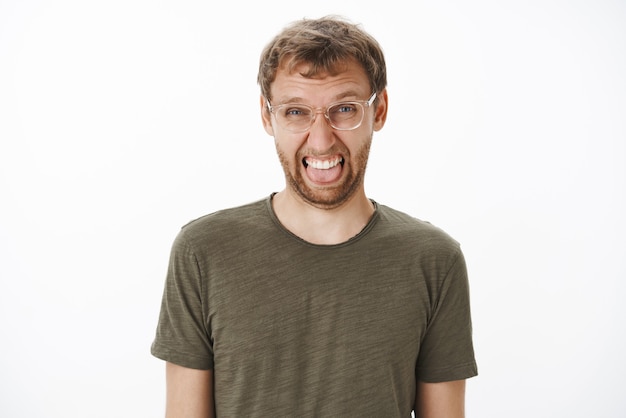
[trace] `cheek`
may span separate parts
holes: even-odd
[[[275,139],[275,146],[281,160],[282,164],[289,163],[291,166],[293,161],[297,159],[298,148],[293,146],[293,143],[276,138]]]
[[[275,144],[277,150],[285,155],[288,159],[292,159],[299,158],[298,155],[303,148],[307,138],[300,135],[295,135],[291,133],[280,132],[279,130],[275,130],[274,140]]]
[[[295,152],[290,150],[280,149],[279,152],[283,164],[287,164],[292,170],[297,170],[301,164],[301,159],[299,159]]]

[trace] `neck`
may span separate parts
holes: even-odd
[[[375,210],[372,202],[366,197],[364,192],[357,193],[339,207],[331,209],[323,209],[311,205],[284,190],[273,196],[273,207],[276,215],[284,227],[294,234],[306,241],[314,244],[327,245],[338,244],[346,241],[358,234],[367,224]]]

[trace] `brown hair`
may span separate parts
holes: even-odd
[[[361,64],[369,79],[370,87],[372,92],[381,92],[387,85],[385,60],[383,52],[377,41],[359,26],[336,16],[327,16],[319,19],[304,19],[294,22],[282,30],[264,49],[261,56],[257,80],[261,89],[261,93],[266,99],[271,100],[270,87],[275,78],[278,68],[283,65],[290,71],[300,64],[305,63],[310,65],[308,71],[300,75],[309,78],[325,73],[334,74],[340,71],[347,61],[354,59]]]

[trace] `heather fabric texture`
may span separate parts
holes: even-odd
[[[459,244],[440,229],[383,205],[376,205],[376,212],[366,227],[350,241],[336,245],[314,245],[300,239],[285,229],[272,212],[271,197],[251,204],[214,213],[198,219],[183,227],[173,245],[156,336],[151,351],[156,357],[190,368],[213,369],[217,417],[409,417],[414,403],[417,380],[436,382],[469,378],[477,374],[473,348],[466,266]]]

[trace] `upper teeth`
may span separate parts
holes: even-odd
[[[332,160],[321,160],[307,159],[306,162],[310,167],[317,169],[321,169],[326,170],[334,167],[340,163],[342,158],[338,157]]]

